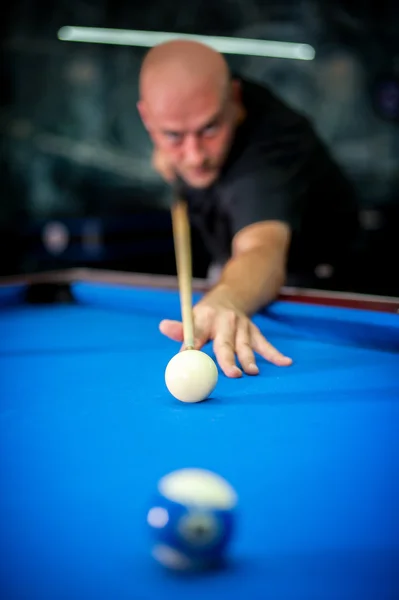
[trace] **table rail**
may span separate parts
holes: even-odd
[[[77,268],[11,276],[0,278],[0,286],[15,285],[68,284],[75,282],[90,282],[132,287],[148,287],[174,290],[178,289],[178,281],[176,276],[125,272],[85,268]],[[399,298],[347,292],[333,291],[284,286],[279,295],[279,299],[300,303],[333,306],[393,313],[399,313]],[[193,278],[193,292],[205,293],[211,286],[207,279]]]

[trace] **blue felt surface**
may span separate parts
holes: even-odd
[[[399,566],[398,472],[399,462],[399,354],[394,351],[399,325],[396,315],[384,315],[279,303],[255,319],[272,343],[295,360],[290,368],[277,368],[260,360],[261,375],[231,381],[222,376],[211,401],[187,406],[169,397],[164,384],[164,368],[179,346],[161,336],[157,329],[160,318],[180,316],[177,293],[77,284],[74,289],[78,306],[3,306],[0,312],[0,532],[0,596],[12,600],[108,599],[123,600],[203,599],[300,600],[393,599],[399,597],[397,573]],[[232,563],[225,571],[200,577],[171,577],[151,561],[145,519],[147,503],[160,477],[171,470],[187,466],[210,468],[227,477],[239,493],[240,528],[232,546]],[[372,328],[372,343],[362,344],[368,323]]]

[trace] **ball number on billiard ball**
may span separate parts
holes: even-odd
[[[190,403],[200,402],[208,398],[215,388],[218,380],[218,371],[215,363],[211,357],[202,351],[192,349],[184,350],[172,357],[167,366],[165,372],[165,382],[169,391],[174,397],[183,402]]]
[[[152,555],[161,565],[174,570],[189,570],[204,569],[219,565],[224,559],[235,527],[235,508],[237,501],[236,492],[224,478],[212,472],[201,469],[182,469],[168,474],[160,480],[155,500],[148,513],[147,520],[153,537]]]

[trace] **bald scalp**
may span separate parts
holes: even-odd
[[[167,96],[169,100],[173,102],[173,96],[188,100],[204,90],[217,94],[222,97],[228,93],[230,78],[230,71],[226,61],[222,55],[208,46],[195,41],[175,40],[154,46],[147,54],[142,64],[139,80],[140,96],[143,101],[150,104],[158,100],[163,96]]]

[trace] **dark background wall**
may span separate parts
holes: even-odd
[[[150,167],[150,144],[136,111],[138,70],[145,48],[61,42],[56,38],[60,26],[69,25],[178,32],[311,43],[316,51],[315,60],[306,61],[227,55],[233,68],[271,86],[283,98],[309,116],[355,184],[362,202],[362,263],[354,283],[360,291],[399,294],[398,276],[399,238],[399,94],[397,86],[399,63],[399,12],[394,2],[258,0],[175,1],[157,0],[145,3],[97,0],[63,0],[51,1],[14,0],[1,24],[2,45],[0,131],[2,137],[0,230],[1,274],[80,264],[164,273],[174,272],[173,246],[168,210],[168,191]],[[208,259],[194,231],[194,274],[204,276]],[[42,240],[50,234],[46,226],[54,221],[62,226],[49,231],[56,240],[53,250]],[[65,226],[69,244],[63,249],[62,242]]]

